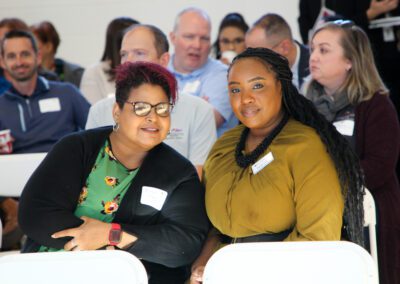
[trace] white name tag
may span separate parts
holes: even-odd
[[[334,126],[336,127],[337,131],[343,135],[348,136],[352,136],[354,131],[354,120],[352,120],[346,119],[348,120],[338,121],[333,123]]]
[[[158,188],[146,186],[142,186],[142,193],[140,202],[143,204],[150,206],[160,211],[165,201],[168,194],[167,192]]]
[[[195,81],[184,84],[186,85],[183,88],[182,93],[187,94],[191,94],[196,93],[200,85],[200,81],[198,80]]]
[[[267,154],[253,165],[252,166],[252,171],[254,175],[256,174],[269,164],[274,160],[274,158],[272,154],[272,152],[270,152]]]
[[[385,42],[391,42],[395,41],[395,36],[393,27],[384,27],[382,28],[383,32],[383,38]]]
[[[57,112],[61,110],[61,106],[60,103],[59,98],[51,98],[47,99],[43,99],[39,101],[39,105],[40,111],[41,113],[52,112]]]

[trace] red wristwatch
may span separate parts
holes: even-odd
[[[118,245],[120,243],[122,235],[122,232],[120,224],[115,223],[111,223],[111,227],[112,226],[109,232],[109,245],[114,246]]]

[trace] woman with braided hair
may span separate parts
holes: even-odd
[[[399,183],[396,173],[396,164],[399,160],[400,146],[400,129],[395,109],[389,98],[389,93],[382,81],[375,66],[370,44],[366,33],[350,21],[341,20],[329,23],[317,29],[312,38],[311,45],[312,51],[310,59],[310,68],[312,79],[306,92],[306,96],[312,101],[320,113],[338,129],[350,143],[360,158],[361,167],[364,171],[366,187],[370,190],[375,200],[378,213],[378,250],[380,283],[400,283],[400,190]]]
[[[299,94],[292,82],[292,75],[287,59],[271,50],[263,48],[249,48],[234,59],[228,72],[228,85],[231,105],[235,114],[242,124],[227,132],[217,141],[210,153],[204,167],[204,180],[206,187],[206,209],[213,228],[200,256],[192,266],[191,283],[199,283],[202,279],[202,272],[207,261],[212,254],[222,243],[280,241],[340,240],[343,218],[347,224],[347,233],[350,240],[363,245],[362,229],[363,225],[363,179],[357,158],[347,142],[317,111],[311,102]]]

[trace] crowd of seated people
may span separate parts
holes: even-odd
[[[302,32],[304,45],[296,40],[286,19],[278,14],[266,13],[249,26],[245,21],[246,15],[235,12],[227,14],[221,21],[215,43],[211,39],[211,20],[206,11],[193,6],[178,12],[169,38],[156,26],[126,17],[115,18],[108,24],[102,60],[86,69],[56,56],[61,37],[52,22],[44,21],[28,26],[22,19],[12,18],[0,19],[0,131],[10,131],[10,141],[0,140],[0,156],[24,153],[48,152],[47,156],[29,180],[18,200],[0,195],[0,213],[8,248],[21,248],[21,252],[47,252],[65,250],[123,249],[139,257],[145,266],[151,283],[201,283],[206,262],[220,247],[233,242],[348,240],[364,246],[363,221],[363,201],[364,187],[370,190],[377,204],[379,273],[381,283],[400,283],[400,188],[397,167],[400,155],[400,129],[398,115],[391,99],[400,95],[376,66],[365,23],[379,15],[400,10],[395,0],[374,1],[356,16],[346,9],[345,18],[323,5],[332,17],[342,20],[313,19],[319,23],[307,27],[307,36]],[[300,19],[304,19],[308,1],[300,1]],[[366,20],[358,26],[346,18]],[[27,236],[21,245],[21,233]],[[170,43],[175,53],[169,54]]]

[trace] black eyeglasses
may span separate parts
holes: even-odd
[[[154,108],[157,115],[161,117],[168,117],[170,114],[172,110],[173,106],[173,104],[165,102],[161,102],[157,104],[153,105],[149,103],[145,102],[135,102],[125,101],[125,103],[131,104],[133,107],[133,111],[136,115],[141,117],[146,116],[150,113],[152,108]]]

